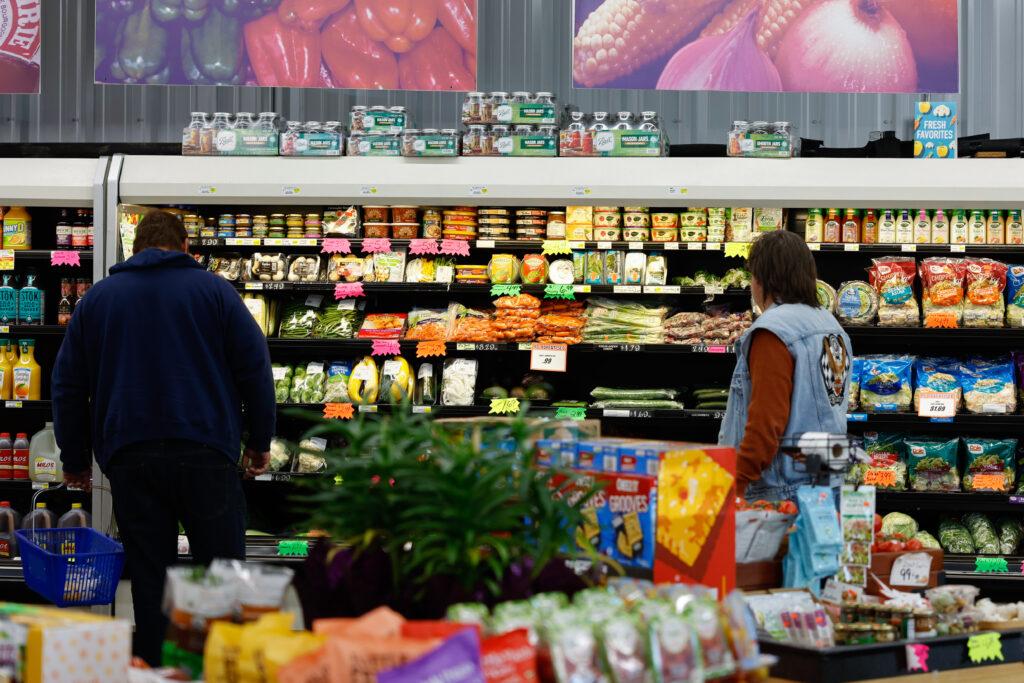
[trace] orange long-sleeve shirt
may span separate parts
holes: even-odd
[[[763,329],[755,331],[749,352],[748,363],[751,380],[751,391],[746,428],[738,452],[737,465],[738,485],[742,492],[749,483],[760,479],[762,472],[768,467],[779,450],[780,441],[789,420],[795,362],[787,347],[773,332]]]

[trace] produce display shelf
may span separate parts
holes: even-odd
[[[707,296],[724,295],[749,297],[750,290],[741,288],[683,287],[672,285],[647,286],[639,285],[590,285],[572,284],[574,294],[654,295],[658,296],[673,295]],[[453,293],[491,296],[491,284],[441,283],[397,283],[363,283],[363,290],[367,293]],[[334,292],[336,283],[330,282],[234,282],[236,289],[249,292],[295,291],[310,292]],[[540,284],[518,284],[521,292],[543,297],[547,285]]]
[[[604,409],[586,408],[586,417],[591,419],[608,418],[617,419],[720,421],[724,415],[724,411],[694,410],[676,410]],[[441,417],[480,417],[490,415],[490,405],[479,404],[468,406],[411,406],[412,413]],[[293,414],[300,416],[304,414],[319,415],[323,413],[324,404],[307,404],[281,403],[277,405],[279,413],[287,414],[290,409]],[[535,417],[554,417],[559,407],[546,404],[538,405],[521,398],[523,405],[529,403],[527,415]],[[363,414],[384,414],[396,411],[400,406],[388,404],[355,405],[355,412]],[[507,415],[496,415],[496,417],[507,417]]]
[[[997,556],[969,554],[944,554],[944,569],[948,579],[952,576],[960,577],[969,575],[975,578],[998,580],[1011,580],[1024,581],[1024,573],[1022,573],[1022,564],[1024,564],[1024,557],[1016,555],[1001,555]],[[976,572],[976,560],[980,557],[999,557],[1006,560],[1008,568],[1008,572]]]
[[[1024,513],[1024,495],[1015,495],[991,492],[926,492],[877,490],[876,495],[876,502],[879,513],[895,511],[907,512],[918,511],[938,511],[963,510],[985,512]]]
[[[860,412],[847,414],[848,423],[866,423],[873,428],[888,429],[972,430],[977,429],[1015,429],[1024,431],[1024,414],[961,414],[948,418],[929,418],[910,413],[866,413]]]
[[[28,250],[15,250],[15,262],[22,261],[45,262],[48,266],[53,252],[50,250],[34,249]],[[94,250],[60,250],[63,251],[71,251],[79,255],[80,261],[91,261],[94,257]],[[69,274],[73,271],[58,271],[62,274],[66,272]],[[90,277],[92,273],[87,273]]]
[[[573,354],[580,353],[617,353],[694,354],[732,354],[735,347],[722,345],[635,344],[615,343],[604,344],[596,343],[583,343],[567,346],[567,351]],[[366,353],[372,350],[373,340],[369,339],[340,340],[336,339],[297,339],[267,338],[270,350],[313,351],[327,349],[334,351],[347,351],[353,353]],[[475,343],[449,342],[445,344],[447,352],[531,352],[534,342],[508,343]],[[415,352],[419,342],[403,340],[399,342],[402,352]]]
[[[0,581],[5,582],[24,582],[24,574],[22,564],[20,558],[0,561]]]
[[[308,540],[311,545],[315,539],[300,539],[272,536],[258,536],[246,535],[246,560],[252,562],[259,562],[273,564],[300,564],[305,561],[306,557],[288,556],[281,556],[278,552],[279,543],[283,541],[300,540]],[[190,562],[193,558],[188,554],[179,554],[177,559],[181,562]]]
[[[998,344],[1009,349],[1024,345],[1024,328],[961,328],[953,329],[910,327],[882,327],[846,326],[845,330],[850,337],[855,349],[858,343],[884,342],[889,343],[923,344],[988,345]]]
[[[1024,630],[1009,630],[1000,632],[1003,660],[978,664],[972,663],[968,656],[968,640],[972,634],[955,635],[910,641],[818,648],[799,646],[768,639],[760,639],[762,651],[778,657],[780,662],[771,670],[772,677],[814,683],[821,681],[838,683],[907,675],[907,644],[920,643],[929,646],[928,668],[931,672],[961,669],[976,671],[969,680],[978,680],[987,664],[1004,664],[1024,661]]]
[[[48,400],[37,400],[33,401],[25,400],[7,400],[0,403],[0,407],[7,409],[31,411],[41,411],[48,412],[52,410],[52,402]]]
[[[892,254],[896,252],[909,253],[918,253],[931,255],[938,254],[945,255],[976,254],[991,255],[995,254],[1010,255],[1024,254],[1024,245],[996,245],[992,244],[976,245],[920,244],[833,244],[809,243],[809,250],[827,253],[845,252],[849,253]]]
[[[0,325],[0,334],[9,335],[16,335],[20,337],[45,336],[63,336],[67,330],[67,326],[57,325]]]

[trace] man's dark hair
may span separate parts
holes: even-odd
[[[753,243],[748,260],[748,267],[752,276],[759,281],[766,299],[770,299],[776,304],[805,304],[812,307],[818,307],[816,265],[811,252],[801,237],[794,232],[781,230],[763,234]]]
[[[182,222],[177,216],[162,210],[151,210],[145,214],[136,229],[136,235],[133,245],[133,253],[137,254],[148,248],[158,248],[168,250],[182,251],[187,234]]]

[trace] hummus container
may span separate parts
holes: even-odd
[[[685,242],[703,242],[707,241],[707,232],[705,227],[688,227],[679,229],[680,237],[680,241]]]
[[[628,228],[623,231],[624,240],[628,242],[645,242],[650,240],[650,234],[651,232],[649,228]]]
[[[622,229],[617,227],[595,227],[593,231],[594,240],[599,241],[618,241],[621,239]]]
[[[418,220],[418,206],[406,206],[395,206],[391,207],[392,219],[394,223],[416,223]]]
[[[396,239],[417,239],[419,232],[420,224],[416,222],[396,223],[392,224],[392,236]]]
[[[594,217],[593,224],[595,228],[600,227],[617,227],[621,225],[621,214],[616,211],[615,212],[607,211],[594,211]]]
[[[677,228],[679,225],[679,215],[675,213],[654,213],[651,217],[651,226],[655,228]]]
[[[650,227],[651,223],[651,215],[645,212],[628,212],[623,215],[623,223],[624,227]]]
[[[390,237],[390,224],[386,223],[376,223],[364,222],[363,227],[363,236],[366,238],[386,238]]]
[[[678,241],[679,237],[679,232],[677,228],[670,228],[664,227],[660,228],[656,227],[651,229],[652,241],[657,242],[671,242]]]

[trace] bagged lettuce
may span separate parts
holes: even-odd
[[[1001,555],[1015,555],[1018,547],[1024,538],[1024,527],[1019,519],[1006,517],[999,520],[997,524],[999,537],[1000,551]]]
[[[965,526],[956,520],[948,519],[940,522],[939,533],[939,540],[943,550],[948,553],[959,554],[973,554],[975,551],[975,546],[971,534]]]
[[[987,439],[965,438],[966,463],[964,473],[964,491],[983,491],[1012,492],[1015,479],[1017,439],[1005,439],[999,440]]]
[[[988,555],[998,555],[1000,551],[1000,543],[993,524],[986,515],[979,513],[970,513],[963,516],[963,524],[970,533],[977,553]]]
[[[959,365],[957,360],[950,358],[918,358],[914,364],[915,385],[914,396],[914,411],[918,411],[922,395],[929,392],[936,393],[954,393],[954,407],[959,411],[963,393],[958,373]]]
[[[959,371],[963,392],[965,406],[969,412],[977,414],[1003,414],[1016,412],[1017,403],[1013,361],[1008,357],[996,359],[971,359],[960,364]]]
[[[862,409],[867,412],[900,412],[909,410],[912,400],[911,380],[913,360],[912,356],[883,355],[863,356],[860,386],[860,401]]]
[[[957,467],[957,458],[959,447],[959,439],[955,438],[950,440],[920,439],[908,439],[904,442],[906,447],[910,489],[914,491],[960,491],[961,483]]]

